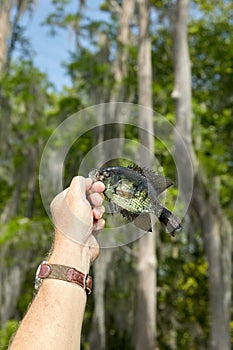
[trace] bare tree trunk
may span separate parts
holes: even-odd
[[[136,350],[144,349],[149,350],[155,349],[156,329],[156,267],[155,244],[155,231],[144,235],[139,241],[138,264],[138,289],[136,326],[137,330],[136,339]],[[148,157],[149,152],[153,152],[153,147],[154,143],[153,136],[153,122],[152,99],[152,75],[151,52],[151,47],[149,27],[150,23],[150,4],[149,0],[138,0],[139,20],[139,37],[138,60],[138,86],[139,104],[149,109],[139,109],[140,142],[144,146],[141,151],[141,158],[146,162],[149,167],[153,161]],[[148,150],[145,155],[143,151],[145,148]]]
[[[225,349],[230,350],[230,337],[229,330],[230,314],[231,292],[231,245],[232,229],[220,207],[218,201],[218,193],[214,181],[211,189],[212,193],[209,192],[203,178],[200,174],[196,174],[195,187],[192,204],[194,209],[199,217],[203,234],[205,250],[208,262],[209,295],[210,299],[210,346],[211,350]]]
[[[4,71],[8,72],[11,61],[12,55],[15,48],[16,43],[18,39],[18,24],[21,16],[23,12],[27,11],[30,7],[30,6],[33,1],[29,0],[20,0],[16,1],[10,0],[2,0],[0,3],[0,72]],[[15,18],[11,19],[12,12],[13,7],[15,10],[14,17]],[[7,41],[9,41],[9,45],[7,45]]]
[[[189,5],[189,0],[177,0],[177,4],[174,33],[174,53],[175,75],[175,87],[173,93],[173,97],[175,102],[176,116],[176,126],[179,132],[183,137],[192,157],[193,161],[195,176],[195,183],[192,202],[192,207],[199,218],[203,234],[205,249],[208,261],[210,306],[210,346],[211,350],[230,349],[230,342],[229,329],[231,290],[229,281],[231,280],[231,265],[230,261],[231,247],[231,228],[219,205],[218,196],[214,183],[212,185],[210,189],[205,182],[205,177],[199,164],[193,149],[191,129],[192,125],[191,86],[191,72],[188,45],[187,28]],[[184,161],[185,157],[182,156],[183,147],[176,138],[175,145],[176,159],[178,170],[184,173],[186,172],[186,165]],[[184,199],[189,185],[188,179],[181,184]]]
[[[102,249],[100,256],[94,266],[95,284],[95,291],[94,296],[95,300],[94,315],[90,337],[90,349],[96,349],[105,350],[107,345],[106,340],[105,311],[105,304],[104,295],[107,276],[107,268],[112,258],[113,250],[111,249]],[[124,84],[123,80],[127,72],[127,66],[128,48],[130,33],[129,27],[130,23],[130,19],[133,13],[135,0],[124,0],[120,9],[120,25],[118,37],[118,51],[114,67],[115,85],[111,93],[111,101],[117,102],[126,99]],[[111,105],[107,105],[105,114],[108,119],[108,123],[104,124],[104,117],[103,120],[103,126],[98,131],[97,139],[99,145],[107,139],[113,139],[118,138],[119,141],[117,151],[110,148],[102,150],[99,155],[102,165],[107,160],[117,157],[121,157],[123,144],[124,127],[121,123],[121,116],[118,112],[118,105],[114,103]],[[111,121],[114,124],[114,128],[111,124],[107,124]]]
[[[117,36],[118,42],[118,46],[117,55],[114,67],[115,83],[115,88],[113,89],[113,93],[111,97],[111,101],[115,101],[117,102],[121,101],[125,101],[126,96],[125,95],[125,87],[122,80],[126,77],[127,71],[127,61],[129,54],[128,47],[127,47],[130,43],[130,21],[133,15],[135,6],[135,0],[125,0],[122,2],[122,6],[120,10],[119,29],[118,38]]]
[[[0,72],[2,72],[4,67],[6,63],[7,55],[7,40],[10,34],[11,29],[10,16],[10,12],[12,5],[12,1],[8,0],[2,0],[0,4]]]

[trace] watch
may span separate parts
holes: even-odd
[[[72,267],[67,266],[63,265],[55,264],[48,263],[47,261],[43,261],[39,266],[37,269],[35,279],[35,288],[37,291],[40,287],[44,279],[56,279],[77,284],[83,288],[89,296],[92,290],[92,277],[87,274],[85,274]]]

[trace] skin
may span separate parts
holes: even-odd
[[[103,205],[102,207],[104,186],[102,182],[97,182],[93,184],[91,180],[80,177],[75,177],[72,181],[68,189],[65,190],[54,199],[51,204],[51,210],[55,227],[55,232],[54,245],[51,253],[48,262],[66,265],[73,267],[84,273],[88,273],[90,266],[99,255],[99,247],[95,237],[98,231],[104,227],[104,221],[102,217],[104,210]],[[79,286],[73,283],[52,279],[45,279],[36,296],[22,321],[18,330],[10,346],[9,350],[38,350],[55,350],[59,349],[68,350],[75,350],[80,349],[80,344],[81,330],[87,297],[85,291]],[[75,227],[70,226],[69,219],[70,211],[78,217]],[[75,240],[70,238],[68,233],[74,230],[80,243]],[[63,230],[61,231],[56,223],[61,223],[61,217],[68,226],[62,226]],[[80,227],[77,226],[80,221]]]

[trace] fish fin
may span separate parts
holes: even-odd
[[[115,213],[119,213],[120,211],[120,207],[118,206],[114,203],[112,201],[108,200],[108,205],[109,213],[113,215]]]
[[[169,178],[165,177],[162,175],[158,174],[154,171],[150,169],[141,167],[136,164],[133,163],[127,167],[137,172],[148,180],[150,184],[154,187],[158,195],[162,193],[164,191],[169,187],[173,185],[173,183]]]
[[[152,231],[151,217],[149,213],[142,213],[135,218],[133,222],[135,225],[137,227],[145,231],[153,232]]]
[[[133,170],[137,172],[141,175],[145,177],[144,173],[144,169],[136,164],[134,163],[130,163],[132,164],[128,165],[128,168]]]
[[[180,221],[181,220],[177,217],[171,212],[166,208],[164,207],[160,215],[159,220],[162,223],[165,228],[167,233],[174,237],[176,231],[180,231],[182,228]]]
[[[137,214],[129,212],[128,210],[122,209],[121,212],[122,215],[128,219],[128,221],[133,222],[135,226],[142,230],[152,232],[151,218],[149,213],[145,213]]]
[[[147,176],[148,179],[151,185],[155,188],[158,195],[165,191],[167,188],[173,185],[173,182],[168,178],[156,173],[152,171],[149,171],[149,173]]]
[[[126,219],[131,222],[139,215],[134,213],[133,213],[125,209],[121,209],[120,212],[121,213],[123,217],[128,218]]]

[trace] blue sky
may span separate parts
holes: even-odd
[[[48,0],[38,0],[32,19],[29,19],[27,14],[24,19],[24,24],[27,28],[27,35],[29,36],[32,46],[36,53],[34,61],[37,67],[38,67],[44,72],[48,74],[50,80],[54,83],[57,90],[61,90],[63,85],[69,84],[69,79],[65,75],[65,71],[62,67],[61,63],[68,60],[69,54],[69,50],[72,50],[73,46],[72,38],[69,32],[64,30],[59,30],[57,35],[52,37],[49,33],[49,27],[40,25],[48,15],[53,12],[53,8]],[[100,18],[100,12],[98,9],[103,0],[89,0],[87,3],[87,15],[96,19]],[[75,11],[77,10],[77,0],[72,0],[69,9]]]

